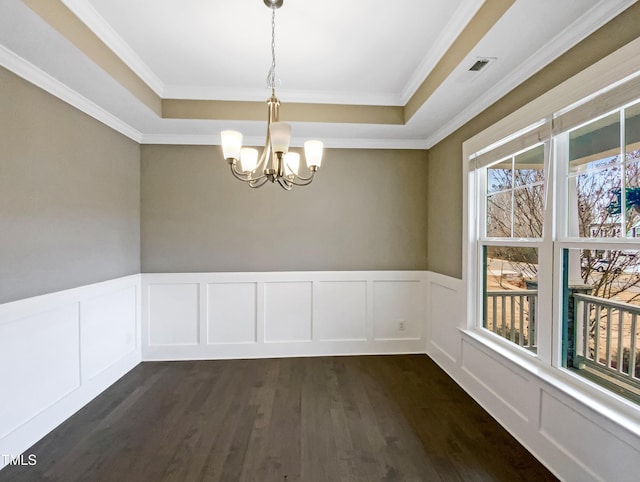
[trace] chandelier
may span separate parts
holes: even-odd
[[[236,131],[226,130],[221,132],[221,141],[224,157],[230,166],[232,174],[238,179],[247,183],[252,188],[262,187],[267,181],[276,182],[284,189],[291,190],[294,185],[303,186],[311,183],[321,164],[323,149],[322,141],[310,140],[304,143],[305,158],[309,173],[305,176],[299,173],[300,163],[300,154],[293,152],[289,152],[289,147],[291,135],[291,127],[288,123],[279,121],[279,114],[280,102],[275,94],[276,77],[275,72],[276,63],[275,48],[275,11],[282,6],[284,0],[263,0],[265,4],[272,9],[272,39],[271,43],[272,63],[267,75],[267,84],[271,89],[271,96],[267,99],[268,113],[267,131],[265,145],[260,156],[257,149],[242,146],[242,134]]]

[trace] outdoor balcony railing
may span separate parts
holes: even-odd
[[[640,399],[640,306],[579,293],[572,292],[574,310],[569,315],[573,322],[574,330],[568,341],[571,346],[568,351],[573,354],[573,368],[578,370],[586,376],[596,379],[610,388],[634,399]],[[522,347],[535,351],[537,347],[535,318],[537,302],[537,290],[493,290],[486,292],[484,311],[484,328]]]
[[[589,370],[605,377],[609,383],[629,388],[632,392],[640,394],[640,346],[638,345],[640,316],[640,307],[627,303],[576,293],[574,297],[575,303],[575,353],[573,367],[583,370]]]
[[[535,351],[537,347],[535,318],[537,299],[537,290],[530,290],[503,290],[487,291],[484,316],[485,328],[505,338],[518,345]]]

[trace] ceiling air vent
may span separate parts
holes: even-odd
[[[474,72],[478,72],[484,69],[487,65],[495,60],[495,58],[479,58],[469,69],[469,71]]]

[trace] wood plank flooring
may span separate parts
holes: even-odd
[[[143,363],[25,453],[37,455],[37,466],[9,466],[0,472],[0,481],[181,481],[305,481],[541,481],[557,480],[425,355],[371,356]]]

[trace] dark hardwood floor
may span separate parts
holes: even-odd
[[[177,362],[150,362],[141,364],[25,453],[37,455],[37,466],[9,466],[0,472],[0,481],[259,481],[479,481],[556,480],[550,473],[425,355],[373,356]]]

